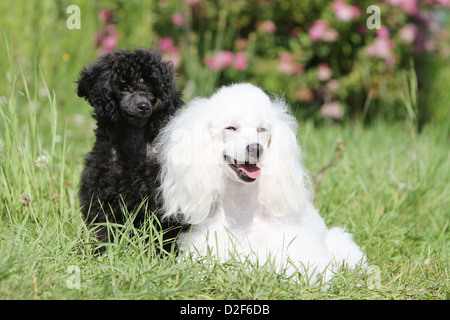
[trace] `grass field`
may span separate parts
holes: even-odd
[[[94,256],[88,249],[92,240],[82,221],[77,196],[78,183],[85,153],[89,151],[93,141],[92,120],[87,117],[89,108],[82,100],[76,104],[82,114],[73,116],[58,116],[57,96],[47,87],[41,73],[23,75],[11,62],[9,74],[9,95],[0,99],[0,189],[0,298],[5,299],[449,299],[448,249],[450,192],[449,129],[447,124],[434,125],[430,122],[419,135],[411,123],[389,123],[380,121],[366,127],[356,122],[343,125],[319,126],[300,119],[299,138],[303,147],[306,166],[313,176],[334,158],[335,166],[325,171],[316,198],[316,203],[329,226],[347,226],[368,256],[370,267],[363,275],[344,271],[336,276],[328,288],[304,286],[274,273],[266,266],[257,266],[237,261],[217,265],[211,257],[199,262],[189,257],[175,257],[169,254],[161,258],[154,255],[154,247],[148,245],[144,236],[124,237],[121,243],[112,244],[102,257]],[[335,157],[336,146],[345,144],[347,148]],[[28,89],[31,82],[33,90]]]
[[[82,221],[77,193],[84,155],[92,149],[94,123],[90,116],[90,107],[75,94],[75,83],[80,69],[97,55],[92,40],[101,27],[98,12],[112,4],[117,11],[120,47],[130,49],[136,46],[157,46],[158,36],[151,28],[158,14],[153,12],[157,1],[78,1],[82,14],[82,30],[68,30],[66,8],[75,1],[21,1],[0,1],[0,194],[0,299],[393,299],[449,299],[450,183],[450,124],[448,113],[450,71],[447,60],[426,62],[433,76],[427,75],[423,98],[414,97],[416,87],[412,82],[399,109],[406,108],[409,121],[359,117],[365,121],[346,120],[341,124],[319,124],[299,114],[299,139],[302,146],[306,168],[316,180],[316,203],[328,226],[346,226],[366,254],[370,267],[363,274],[341,271],[327,287],[309,287],[275,273],[268,267],[233,260],[220,264],[208,256],[202,260],[170,254],[160,257],[155,255],[155,245],[149,245],[146,232],[129,236],[131,227],[122,228],[122,242],[111,244],[102,256],[92,255],[93,239]],[[198,56],[183,76],[185,98],[214,89],[220,74],[205,68]],[[226,33],[214,39],[207,25],[205,29],[206,46],[219,50]],[[418,102],[424,111],[434,114],[418,134]],[[193,56],[201,42],[192,41],[188,54]],[[317,175],[330,161],[333,166]],[[196,90],[188,87],[191,82],[196,84]]]

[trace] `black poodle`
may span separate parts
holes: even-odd
[[[157,219],[153,219],[156,226],[161,226],[164,233],[164,239],[173,239],[180,230],[166,221],[161,221],[157,218],[162,215],[156,211],[158,206],[156,194],[159,167],[155,160],[155,151],[152,144],[160,129],[182,104],[181,95],[175,88],[175,74],[171,63],[162,61],[161,55],[156,51],[149,49],[137,49],[133,51],[119,50],[104,55],[82,70],[78,82],[78,96],[85,98],[94,109],[93,116],[97,123],[96,140],[93,149],[85,158],[85,168],[82,174],[79,194],[83,215],[88,226],[93,227],[98,223],[96,234],[100,241],[111,241],[112,237],[104,223],[108,221],[114,223],[123,224],[129,216],[135,213],[134,225],[139,228],[154,212]]]

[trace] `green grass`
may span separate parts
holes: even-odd
[[[0,2],[0,156],[0,299],[442,299],[449,299],[448,251],[450,193],[449,124],[444,114],[438,114],[439,122],[428,122],[417,135],[415,83],[413,78],[405,79],[405,107],[409,112],[409,123],[391,123],[376,120],[371,126],[363,126],[358,122],[340,125],[318,126],[300,117],[299,138],[303,148],[305,165],[313,177],[330,163],[334,165],[323,172],[315,203],[329,226],[346,226],[366,253],[371,267],[362,275],[345,271],[334,278],[328,288],[303,286],[271,271],[270,266],[256,266],[235,260],[220,265],[208,256],[200,262],[190,257],[178,258],[170,254],[160,257],[155,255],[155,246],[148,244],[145,232],[129,236],[130,228],[122,229],[122,240],[109,246],[104,255],[97,257],[89,250],[95,241],[83,224],[77,194],[84,155],[92,148],[94,122],[89,116],[90,107],[75,95],[75,82],[81,67],[96,57],[92,39],[101,26],[97,16],[98,11],[107,7],[124,6],[118,13],[118,27],[124,36],[120,40],[120,47],[155,46],[157,38],[148,29],[156,15],[151,14],[154,1],[83,1],[79,3],[82,13],[82,30],[67,30],[65,9],[74,1],[63,0],[57,3],[47,0],[31,4],[25,1]],[[196,85],[186,97],[211,92],[219,76],[199,67],[201,61],[195,60],[196,41],[186,43],[193,65],[181,82],[193,81]],[[428,110],[446,104],[446,68],[441,68],[439,76],[433,80],[426,102]],[[35,161],[43,155],[49,161],[38,168]],[[221,29],[218,21],[221,37],[229,42],[227,29]],[[336,145],[347,147],[336,156]],[[212,36],[205,46],[218,44]],[[80,289],[72,288],[79,276]]]
[[[112,244],[102,256],[94,256],[89,248],[94,240],[82,222],[77,193],[84,155],[92,145],[92,120],[84,120],[83,129],[69,133],[68,127],[78,127],[59,114],[58,98],[47,86],[38,69],[32,77],[32,86],[27,80],[30,75],[24,75],[11,60],[8,95],[0,100],[0,298],[5,299],[450,299],[448,270],[450,161],[448,150],[449,126],[428,124],[417,135],[414,124],[404,123],[389,124],[380,120],[368,128],[356,123],[318,127],[311,122],[301,122],[299,136],[303,148],[306,167],[314,175],[333,159],[337,141],[345,142],[346,148],[329,169],[324,172],[315,202],[329,226],[346,226],[366,253],[371,267],[362,275],[345,271],[335,277],[328,288],[303,286],[271,271],[270,266],[257,266],[233,260],[220,265],[208,256],[200,262],[190,257],[156,256],[154,245],[147,244],[146,233],[132,237],[128,235],[129,228],[123,230],[124,236],[120,242]],[[49,162],[38,168],[35,161],[43,154]],[[79,108],[89,108],[86,104],[78,101]],[[78,278],[81,289],[72,287]],[[44,93],[37,93],[38,88],[45,88]]]

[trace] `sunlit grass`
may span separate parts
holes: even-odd
[[[371,267],[364,275],[342,270],[326,288],[305,286],[273,272],[270,268],[236,260],[218,264],[211,256],[199,261],[190,256],[158,255],[154,243],[148,240],[150,229],[138,232],[130,225],[120,229],[124,235],[109,246],[102,256],[94,255],[95,240],[82,221],[77,194],[84,154],[90,150],[89,142],[78,144],[68,136],[66,126],[58,126],[63,119],[57,112],[57,95],[48,89],[42,97],[30,90],[21,95],[17,87],[27,88],[26,78],[13,64],[11,68],[15,80],[10,85],[11,94],[4,99],[1,107],[0,170],[1,201],[0,214],[0,255],[2,262],[0,269],[0,296],[4,298],[33,299],[326,299],[448,299],[449,181],[448,128],[428,124],[419,135],[408,123],[387,124],[381,121],[368,128],[354,123],[319,128],[311,122],[300,120],[299,138],[303,147],[306,166],[313,176],[333,158],[337,143],[345,142],[346,148],[334,165],[324,172],[315,202],[329,226],[346,226],[366,253]],[[78,271],[80,289],[72,288],[72,270]],[[46,86],[42,75],[37,71],[33,87]]]
[[[94,256],[95,239],[83,223],[77,194],[84,156],[92,148],[94,123],[90,116],[91,108],[75,94],[79,70],[97,56],[92,41],[99,28],[97,14],[107,2],[83,1],[79,3],[82,13],[81,30],[68,30],[64,24],[64,17],[57,19],[73,1],[50,1],[0,3],[1,20],[0,61],[0,298],[9,299],[345,299],[449,299],[448,250],[449,241],[450,173],[448,145],[448,122],[428,123],[418,131],[416,85],[413,73],[405,76],[404,106],[409,117],[407,122],[392,123],[377,118],[369,128],[359,122],[319,127],[307,119],[300,118],[299,139],[301,143],[306,167],[314,177],[331,162],[333,164],[321,173],[315,201],[328,226],[346,226],[368,257],[370,266],[367,272],[362,274],[344,271],[337,275],[327,288],[305,286],[273,272],[270,267],[232,260],[219,264],[210,256],[199,261],[190,256],[157,255],[157,246],[147,238],[161,237],[149,227],[139,232],[130,225],[119,229],[123,236],[109,246],[102,256]],[[180,45],[190,63],[181,80],[186,100],[198,94],[206,95],[215,89],[220,75],[206,68],[196,50],[217,51],[231,43],[233,30],[225,25],[227,11],[222,11],[215,27],[204,26],[197,32],[204,36],[201,43],[194,33],[188,34]],[[122,30],[121,46],[130,49],[135,46],[156,46],[157,39],[151,28],[153,2],[127,1],[127,5],[141,7],[132,15],[122,17],[121,29],[133,25],[133,31]],[[442,68],[439,79],[434,81],[427,102],[427,110],[433,110],[433,100],[446,101],[448,68]],[[79,281],[80,289],[72,288],[73,281]],[[337,145],[346,147],[336,156]],[[440,113],[437,118],[446,119]],[[208,32],[211,27],[216,33]]]

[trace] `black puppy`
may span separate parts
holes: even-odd
[[[174,227],[171,223],[158,220],[156,191],[159,167],[155,160],[155,153],[152,143],[160,129],[182,104],[181,95],[175,88],[175,74],[171,63],[162,61],[161,55],[156,51],[148,49],[135,49],[134,51],[118,50],[100,57],[89,66],[82,69],[78,83],[78,96],[85,98],[94,109],[92,116],[97,121],[96,139],[93,149],[85,158],[85,168],[82,174],[79,195],[83,214],[87,225],[91,227],[98,223],[110,222],[122,224],[127,220],[127,213],[132,214],[141,206],[134,220],[134,225],[138,227],[156,211],[155,225],[161,225],[164,233],[164,239],[173,239],[179,231],[175,229],[166,231]],[[99,225],[96,234],[100,241],[111,241],[112,235],[108,233],[108,227]]]

